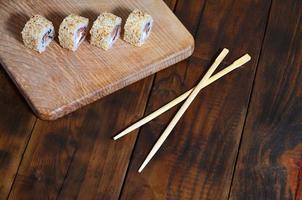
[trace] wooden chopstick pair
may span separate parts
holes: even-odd
[[[216,69],[228,53],[229,51],[228,49],[224,48],[222,52],[217,57],[212,65],[196,87],[195,87],[163,106],[159,109],[153,112],[147,116],[133,124],[115,136],[113,139],[116,140],[120,138],[150,121],[179,103],[186,99],[184,103],[178,111],[167,127],[155,144],[141,166],[138,171],[140,173],[152,158],[169,135],[181,117],[197,95],[201,89],[212,83],[230,72],[238,68],[248,62],[252,58],[247,54],[246,54],[240,58],[235,61],[230,65],[224,69],[212,76],[211,76]]]

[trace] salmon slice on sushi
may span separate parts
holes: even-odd
[[[59,39],[60,45],[64,48],[74,51],[76,51],[82,42],[84,41],[88,31],[88,25],[89,21],[88,19],[74,14],[71,14],[65,18],[60,25],[59,30]]]
[[[106,50],[110,49],[120,36],[121,25],[122,19],[119,17],[115,15],[110,13],[105,12],[101,14],[100,14],[96,20],[94,22],[92,27],[90,31],[91,38],[90,43],[95,46],[103,49]]]
[[[24,44],[27,48],[37,51],[37,52],[41,53],[46,50],[46,48],[51,42],[54,38],[55,34],[54,27],[51,21],[48,20],[44,17],[40,15],[33,15],[25,25],[21,33]]]
[[[137,9],[136,9],[128,16],[124,29],[124,40],[129,43],[135,46],[142,46],[150,35],[153,24],[153,20],[152,16],[144,12]]]

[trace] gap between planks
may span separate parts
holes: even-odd
[[[250,107],[252,96],[254,92],[255,82],[258,69],[259,65],[259,62],[261,58],[264,44],[264,42],[266,35],[269,22],[270,15],[271,11],[272,3],[273,0],[271,0],[266,19],[265,28],[262,38],[261,42],[261,46],[257,59],[256,69],[255,69],[253,81],[251,90],[249,96],[248,102],[247,109],[241,132],[239,143],[237,150],[236,157],[233,166],[232,176],[227,197],[228,200],[230,199],[230,196],[233,184],[235,174],[236,170],[237,162],[238,164],[238,159],[241,147],[243,135],[247,120],[247,117],[249,113],[250,109],[249,109]]]
[[[36,116],[34,115],[33,115],[35,118],[35,122],[34,122],[32,127],[31,130],[28,140],[27,139],[26,144],[25,146],[22,154],[21,157],[20,161],[18,165],[17,170],[16,172],[12,183],[8,194],[7,197],[7,199],[9,199],[13,186],[15,183],[16,178],[19,172],[20,167],[23,160],[24,155],[26,151],[32,137],[33,131],[36,125],[38,120]],[[14,86],[15,88],[15,85]]]

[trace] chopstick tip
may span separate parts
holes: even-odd
[[[230,51],[226,48],[223,48],[223,49],[216,59],[215,60],[215,64],[216,62],[218,66],[219,65],[229,52]]]
[[[223,48],[223,51],[227,53],[229,52],[229,49],[225,48]]]
[[[238,67],[244,66],[243,65],[251,60],[251,56],[248,54],[246,54],[244,55],[235,61],[234,61],[232,65],[233,65],[237,68]]]
[[[143,169],[142,166],[138,169],[138,173],[141,173]]]
[[[222,54],[224,58],[229,52],[229,49],[225,48],[224,47],[221,53],[221,56]]]
[[[244,56],[246,60],[246,61],[250,61],[251,59],[251,57],[247,52]]]
[[[138,170],[139,173],[141,173],[150,160],[149,158],[148,160],[148,158],[149,154],[142,164]]]

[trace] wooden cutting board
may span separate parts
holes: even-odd
[[[0,1],[0,25],[1,29],[0,46],[0,57],[2,65],[21,92],[33,110],[41,119],[50,120],[56,119],[98,99],[182,60],[190,56],[194,48],[194,39],[182,24],[165,4],[162,0],[41,0],[37,1],[23,0]],[[41,14],[53,22],[56,32],[64,17],[71,13],[75,13],[88,18],[91,24],[101,12],[108,11],[122,17],[124,23],[129,14],[134,8],[138,8],[152,15],[154,19],[154,25],[151,35],[143,47],[134,47],[120,39],[115,44],[112,49],[105,51],[89,44],[89,37],[84,41],[76,52],[69,51],[60,47],[57,40],[51,43],[45,52],[40,54],[24,47],[20,33],[29,17],[34,14]]]

